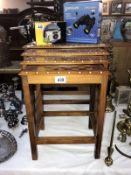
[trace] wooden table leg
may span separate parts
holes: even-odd
[[[37,101],[36,99],[37,103],[37,107],[38,117],[40,118],[39,122],[40,120],[40,128],[43,129],[44,129],[45,125],[44,124],[43,109],[43,98],[42,93],[41,86],[42,85],[38,84],[36,86],[36,97]]]
[[[107,83],[108,77],[103,75],[103,79],[101,80],[103,80],[100,87],[99,103],[98,108],[97,124],[96,133],[96,137],[95,152],[95,157],[96,159],[100,158],[101,145],[102,139],[103,129],[104,119],[105,109],[106,99]]]
[[[95,96],[96,86],[97,85],[90,85],[90,99],[89,110],[90,112],[94,112]],[[89,118],[89,129],[92,129],[92,126],[90,118],[91,116]]]
[[[32,158],[33,160],[37,160],[38,155],[37,154],[37,146],[35,140],[36,133],[35,129],[35,125],[34,116],[35,118],[33,111],[33,105],[31,99],[31,94],[29,85],[26,77],[24,75],[22,78],[22,82],[24,97],[26,110],[28,122],[29,133],[30,139],[31,148],[32,154]]]

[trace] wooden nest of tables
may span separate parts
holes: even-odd
[[[100,153],[102,137],[105,109],[106,97],[106,93],[109,74],[108,67],[109,62],[108,57],[109,54],[107,50],[107,46],[104,44],[61,44],[63,45],[56,44],[51,45],[38,46],[34,45],[27,45],[24,47],[23,60],[21,63],[22,70],[19,74],[22,78],[23,90],[26,109],[27,114],[28,118],[28,123],[30,140],[32,155],[32,159],[35,160],[38,158],[37,153],[37,144],[91,144],[95,144],[95,158],[100,158]],[[92,128],[94,132],[94,136],[66,136],[56,137],[52,136],[48,137],[39,137],[39,130],[45,128],[44,117],[55,116],[84,116],[89,116],[89,128]],[[57,100],[55,101],[51,100],[43,101],[42,95],[47,93],[43,92],[41,87],[45,85],[65,86],[82,85],[88,85],[90,88],[90,100]],[[89,104],[89,110],[85,111],[80,111],[80,108],[76,111],[43,111],[43,104],[59,104],[57,103],[64,104],[85,104],[85,103]],[[60,91],[49,91],[48,94],[61,94]],[[76,94],[85,94],[88,92],[76,91]],[[74,94],[71,90],[70,95]],[[67,92],[61,92],[64,94]]]

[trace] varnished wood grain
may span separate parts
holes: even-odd
[[[91,136],[90,137],[88,136],[75,136],[77,137],[73,136],[71,138],[71,136],[69,137],[65,136],[67,137],[61,136],[63,137],[57,137],[53,136],[55,137],[42,137],[36,138],[36,143],[39,144],[91,144],[95,143],[95,137]]]
[[[36,132],[36,130],[34,126],[35,126],[35,119],[34,115],[35,115],[33,111],[34,111],[33,108],[33,104],[31,104],[31,94],[28,82],[26,77],[23,77],[22,80],[23,90],[25,102],[26,111],[28,120],[28,124],[29,132],[31,147],[32,155],[32,159],[35,160],[36,160],[38,156],[37,153],[37,148],[35,140]]]
[[[60,74],[62,76],[66,76],[66,84],[77,84],[75,83],[82,84],[86,84],[84,83],[89,82],[89,84],[93,84],[95,83],[100,84],[102,81],[102,76],[99,72],[99,74],[92,75],[88,74],[87,76],[87,74],[79,75],[75,76],[77,75],[72,76],[74,75]],[[31,84],[41,84],[39,83],[46,84],[58,84],[60,83],[55,83],[55,76],[47,75],[28,75],[28,83]],[[25,72],[21,72],[20,76],[21,75],[24,74],[25,76]],[[108,71],[106,74],[108,75]],[[58,73],[57,76],[59,76]]]
[[[63,91],[57,90],[59,91],[50,90],[52,91],[44,91],[43,94],[46,95],[89,95],[89,92],[87,91],[76,91],[78,90],[74,91]]]
[[[97,44],[84,44],[80,43],[82,44],[78,43],[80,44],[74,43],[76,44],[72,43],[64,43],[62,44],[49,44],[41,46],[38,46],[34,44],[28,44],[23,47],[25,49],[42,49],[40,48],[45,49],[51,48],[55,49],[59,49],[63,48],[68,49],[72,48],[73,49],[80,49],[85,48],[83,49],[88,48],[107,48],[108,46],[108,45],[103,43]]]
[[[53,117],[58,116],[56,117],[61,116],[68,116],[66,117],[73,116],[88,116],[92,113],[94,112],[84,111],[44,111],[43,114],[43,116],[47,116],[45,117],[51,116],[55,116]]]
[[[86,56],[105,56],[103,55],[108,56],[109,54],[109,53],[103,49],[96,49],[94,52],[92,48],[92,50],[86,49],[83,51],[79,50],[81,51],[76,51],[75,49],[75,52],[72,50],[68,52],[68,51],[63,50],[57,51],[56,49],[55,54],[53,50],[48,51],[46,50],[40,49],[42,50],[35,50],[31,49],[33,50],[29,50],[23,53],[22,56],[26,57],[27,56],[33,56],[37,57],[40,56],[45,57],[54,56],[58,57],[56,56],[61,56],[70,58],[71,57]]]

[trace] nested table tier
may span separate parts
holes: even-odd
[[[22,78],[23,85],[23,89],[27,113],[29,126],[30,139],[32,151],[32,157],[35,161],[37,158],[37,144],[74,144],[91,143],[95,144],[95,158],[100,158],[100,152],[104,119],[105,107],[106,91],[109,72],[103,68],[104,69],[99,69],[88,71],[84,70],[80,73],[76,71],[72,72],[63,71],[58,73],[58,71],[53,71],[49,69],[45,69],[45,67],[38,67],[36,72],[36,67],[32,68],[23,70],[20,74]],[[43,111],[43,106],[41,86],[43,84],[63,84],[61,83],[68,84],[82,84],[91,85],[90,104],[90,110],[84,112],[80,111],[72,112],[67,112],[55,111],[51,112]],[[69,116],[74,115],[82,116],[83,115],[88,115],[94,130],[94,136],[80,136],[66,137],[68,136],[62,137],[39,137],[38,134],[40,129],[43,125],[43,116],[48,117],[52,115],[57,115],[55,116],[65,115]],[[96,92],[96,88],[93,88],[98,84],[98,89],[99,94],[97,99],[99,99],[97,105],[97,109],[95,109],[95,102],[96,98],[95,96]],[[65,78],[63,82],[56,81],[56,78]],[[37,92],[32,91],[31,88],[32,85],[35,85],[36,89],[34,90]],[[32,101],[33,98],[33,103]]]
[[[27,66],[25,70],[21,71],[20,75],[22,76],[26,76],[29,84],[55,84],[59,83],[70,84],[87,84],[85,83],[92,84],[94,83],[101,84],[103,80],[103,77],[105,77],[109,75],[109,73],[107,69],[100,65],[91,65],[93,66],[88,65],[70,66],[63,66],[65,65],[59,67],[55,66]],[[60,81],[57,82],[57,78],[59,80],[60,78]],[[61,78],[62,79],[64,80],[62,82]]]

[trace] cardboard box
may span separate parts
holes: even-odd
[[[100,40],[100,34],[101,18],[102,8],[102,4],[100,0],[93,0],[91,1],[84,1],[68,2],[64,3],[64,20],[67,24],[67,28],[66,30],[67,36],[66,40],[69,42],[89,43],[98,43]]]

